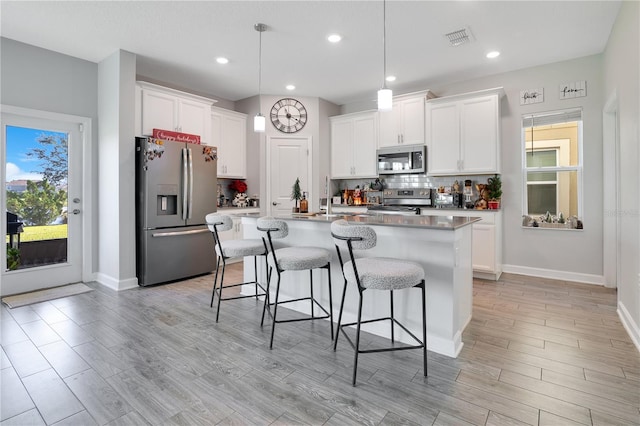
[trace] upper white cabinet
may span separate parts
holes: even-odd
[[[502,87],[468,94],[430,100],[426,102],[425,121],[428,164],[428,174],[433,175],[482,174],[500,173],[500,98],[503,93]]]
[[[398,97],[394,99],[392,111],[382,112],[379,113],[379,147],[386,147],[404,144],[408,145],[425,144],[425,94],[419,96],[413,95],[409,97]]]
[[[368,112],[349,114],[338,116],[330,117],[331,127],[331,164],[332,178],[346,178],[377,177],[376,159],[378,120],[378,115],[376,111],[368,111]]]
[[[211,107],[211,132],[212,136],[210,145],[216,146],[218,155],[218,177],[233,178],[246,178],[246,122],[247,118],[246,114],[236,112],[214,107]]]
[[[137,82],[140,109],[138,130],[139,135],[151,135],[154,128],[181,132],[191,134],[200,135],[202,143],[209,143],[211,136],[211,105],[217,101],[206,98],[145,82]]]

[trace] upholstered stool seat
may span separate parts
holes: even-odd
[[[424,279],[424,271],[422,267],[413,262],[387,258],[360,258],[355,260],[356,268],[359,273],[360,284],[365,288],[369,289],[390,290],[398,290],[413,287],[419,282]],[[347,282],[357,286],[357,280],[354,269],[349,261],[344,263],[344,272]]]
[[[218,256],[222,256],[230,258],[265,255],[265,247],[263,241],[259,239],[245,239],[243,240],[232,240],[222,241],[220,245],[216,245],[216,252]]]
[[[231,230],[233,226],[233,221],[230,216],[219,213],[209,213],[205,218],[209,229],[212,233],[214,239],[217,258],[216,270],[210,306],[212,307],[216,294],[218,295],[218,300],[216,316],[216,323],[219,319],[221,301],[239,299],[253,297],[257,300],[259,296],[264,296],[266,292],[265,288],[258,282],[257,263],[257,256],[265,256],[266,261],[267,249],[263,240],[259,239],[221,240],[219,232]],[[226,266],[226,261],[233,258],[241,258],[253,256],[254,262],[255,280],[241,283],[227,285],[223,285]],[[255,284],[255,295],[242,295],[223,298],[222,293],[223,289],[228,288],[242,286],[249,284]],[[222,262],[222,269],[219,287],[217,284],[220,268]],[[263,290],[259,293],[258,289]]]
[[[321,268],[325,266],[331,259],[331,255],[329,251],[323,248],[307,247],[286,247],[275,250],[276,258],[281,269],[287,271],[294,271]],[[274,256],[268,256],[270,266],[275,266]]]
[[[344,278],[344,287],[338,321],[338,331],[334,343],[334,351],[336,350],[339,336],[341,331],[354,350],[354,363],[352,385],[356,385],[358,354],[413,349],[423,349],[423,358],[424,376],[427,376],[426,337],[426,288],[424,279],[425,275],[423,267],[414,262],[399,259],[375,257],[355,258],[353,250],[365,250],[375,247],[377,238],[376,234],[373,228],[365,226],[351,225],[345,220],[336,220],[331,225],[331,230]],[[422,340],[417,337],[394,317],[394,308],[393,295],[395,290],[409,289],[418,288],[422,290]],[[382,321],[389,320],[391,324],[391,342],[395,342],[394,333],[395,326],[399,327],[418,343],[414,345],[399,346],[395,345],[379,349],[360,349],[360,334],[361,324]],[[389,290],[390,308],[390,316],[386,317],[362,320],[363,293],[367,290]],[[359,295],[359,303],[356,323],[341,324],[347,287],[349,285],[357,287]],[[355,344],[345,332],[344,327],[356,325]]]
[[[286,222],[269,217],[264,217],[257,220],[257,229],[265,233],[264,239],[264,245],[270,249],[267,256],[269,267],[269,272],[266,292],[267,294],[264,305],[261,326],[264,322],[264,318],[266,311],[272,319],[270,345],[272,349],[276,323],[280,323],[322,319],[330,318],[331,340],[334,336],[331,287],[331,272],[330,268],[331,254],[328,250],[316,247],[286,247],[275,249],[272,240],[288,237],[288,226]],[[283,301],[279,300],[281,276],[285,271],[301,271],[309,269],[310,279],[310,296],[301,298]],[[310,300],[311,317],[307,317],[284,320],[277,319],[277,309],[280,304]],[[326,269],[328,277],[329,310],[325,309],[314,297],[313,288],[313,269]],[[277,280],[274,303],[270,302],[270,281],[275,269]],[[318,306],[325,315],[318,316],[314,315],[314,306]]]

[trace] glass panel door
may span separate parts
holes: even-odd
[[[81,178],[75,178],[81,169],[81,151],[81,137],[77,123],[67,123],[2,113],[2,137],[5,163],[4,168],[5,193],[3,206],[6,212],[6,241],[3,259],[2,294],[14,294],[81,281],[82,271],[81,235],[82,225],[80,210]]]

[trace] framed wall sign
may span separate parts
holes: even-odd
[[[529,104],[540,103],[544,101],[544,88],[537,88],[533,89],[522,90],[520,93],[520,105],[525,105]]]
[[[580,97],[585,97],[587,93],[586,81],[576,81],[578,82],[567,83],[563,83],[559,85],[559,99],[568,99]]]

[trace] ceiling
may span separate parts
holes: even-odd
[[[0,2],[1,36],[98,63],[119,49],[137,54],[137,74],[181,88],[234,101],[256,95],[258,91],[258,57],[259,33],[254,30],[254,23],[264,23],[269,27],[262,35],[262,94],[320,97],[339,105],[373,99],[383,82],[383,5],[382,1],[82,1],[4,1]],[[386,7],[387,73],[397,76],[397,81],[387,84],[396,94],[434,87],[469,79],[600,53],[604,50],[620,6],[620,1],[388,1]],[[456,47],[451,46],[444,34],[467,27],[472,42]],[[325,38],[334,31],[344,37],[339,44],[330,44]],[[484,56],[490,49],[502,52],[497,59],[489,60]],[[227,66],[215,63],[218,55],[230,58]],[[285,84],[295,84],[296,90],[287,92]]]

